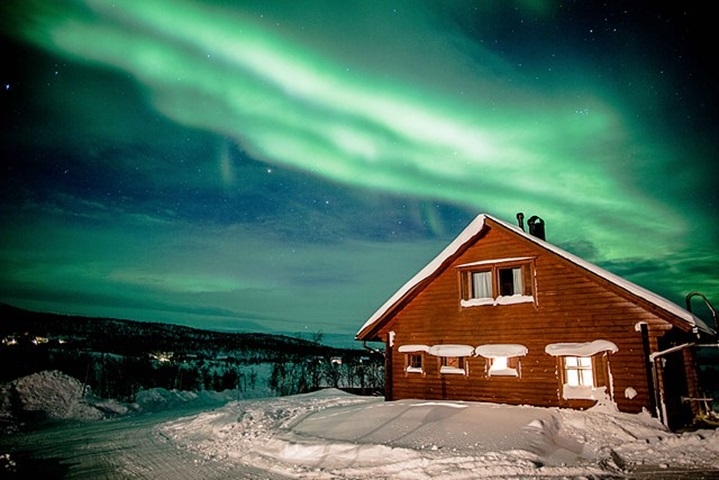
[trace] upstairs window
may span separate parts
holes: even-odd
[[[478,272],[471,272],[471,288],[472,290],[470,298],[475,299],[493,299],[493,292],[492,271],[480,271]]]
[[[485,305],[497,305],[530,302],[534,302],[533,289],[533,258],[519,258],[477,262],[460,266],[461,286],[462,293],[461,306],[466,307]]]
[[[525,284],[523,280],[522,267],[516,267],[514,268],[502,268],[498,269],[499,285],[499,292],[500,296],[504,296],[521,295],[525,293]]]

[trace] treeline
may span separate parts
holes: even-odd
[[[37,313],[0,305],[0,314],[9,308],[12,315],[4,317],[0,331],[6,339],[12,334],[14,343],[4,342],[0,347],[0,383],[45,370],[58,370],[79,380],[97,396],[132,402],[140,390],[159,388],[193,391],[206,390],[237,390],[238,395],[288,395],[306,392],[325,387],[345,388],[362,393],[381,392],[384,382],[384,361],[382,355],[358,349],[340,349],[323,345],[321,333],[314,334],[311,339],[294,338],[282,335],[226,333],[199,330],[180,326],[107,319],[76,317]]]
[[[147,354],[138,356],[120,355],[115,353],[82,351],[50,345],[25,346],[0,347],[1,381],[8,381],[45,370],[58,370],[79,380],[97,396],[132,402],[139,391],[155,388],[192,391],[209,390],[237,390],[238,397],[259,392],[268,395],[282,396],[308,392],[327,387],[341,388],[364,394],[381,394],[384,382],[383,357],[376,355],[367,355],[360,351],[346,351],[343,356],[323,355],[310,355],[299,352],[293,354],[275,355],[271,361],[249,362],[232,357],[213,359],[197,357],[171,359],[160,361]]]
[[[382,357],[372,356],[346,356],[340,361],[332,358],[320,357],[280,360],[273,362],[268,382],[268,386],[276,395],[281,396],[308,392],[327,387],[339,388],[366,394],[382,394],[384,385],[384,363]]]

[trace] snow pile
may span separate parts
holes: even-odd
[[[372,478],[415,479],[445,478],[460,479],[491,478],[600,477],[623,476],[632,471],[666,472],[677,468],[719,471],[719,432],[710,429],[680,434],[669,433],[657,420],[646,413],[637,415],[622,414],[604,406],[584,411],[501,405],[475,402],[434,402],[406,400],[387,402],[379,398],[359,397],[331,389],[309,394],[259,400],[233,402],[213,411],[159,425],[158,433],[181,448],[200,454],[207,462],[219,461],[246,465],[294,478],[331,479],[368,479]]]
[[[206,403],[222,405],[238,397],[236,390],[227,390],[222,392],[208,391],[205,390],[197,392],[174,390],[168,390],[160,388],[155,389],[143,390],[137,393],[135,402],[130,406],[134,411],[148,412],[165,410],[192,405],[199,403]]]
[[[106,418],[155,411],[171,409],[193,405],[206,405],[210,407],[224,404],[237,397],[237,391],[216,392],[212,391],[194,392],[154,389],[138,392],[135,403],[126,403],[111,399],[96,398],[88,387],[84,387],[80,381],[59,371],[42,371],[0,385],[0,431],[7,434],[18,431],[20,425],[29,422],[56,421],[94,421]]]
[[[14,380],[0,387],[0,417],[4,420],[6,425],[5,430],[12,431],[20,421],[65,420],[95,420],[103,418],[103,413],[93,406],[84,401],[83,386],[79,381],[58,371],[44,371]]]

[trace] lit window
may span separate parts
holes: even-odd
[[[486,371],[488,376],[507,376],[520,377],[520,357],[527,355],[528,349],[524,345],[518,344],[485,344],[477,347],[475,351],[476,355],[487,359],[487,367]]]
[[[516,369],[510,369],[508,363],[508,357],[497,357],[490,360],[490,364],[488,372],[490,376],[493,375],[504,375],[511,374],[516,376]]]
[[[592,368],[592,361],[591,357],[563,356],[565,379],[565,384],[571,387],[594,387],[594,378]]]

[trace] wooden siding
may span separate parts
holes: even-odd
[[[591,406],[591,401],[562,399],[557,358],[544,353],[549,343],[588,342],[601,339],[617,344],[618,352],[604,356],[608,388],[620,411],[635,413],[651,406],[649,376],[639,323],[647,323],[651,349],[657,349],[657,340],[672,325],[653,313],[629,301],[611,284],[588,274],[579,268],[524,239],[498,228],[491,228],[482,238],[468,248],[389,320],[378,333],[385,339],[391,330],[395,334],[389,362],[392,398],[458,399],[542,406],[565,406],[581,408]],[[534,303],[460,307],[461,284],[458,266],[473,262],[531,256],[534,267]],[[412,344],[465,344],[475,346],[498,343],[525,345],[529,353],[521,359],[521,377],[487,377],[485,358],[468,357],[468,375],[440,374],[436,357],[425,354],[425,374],[404,373],[405,355],[398,352],[398,346]]]

